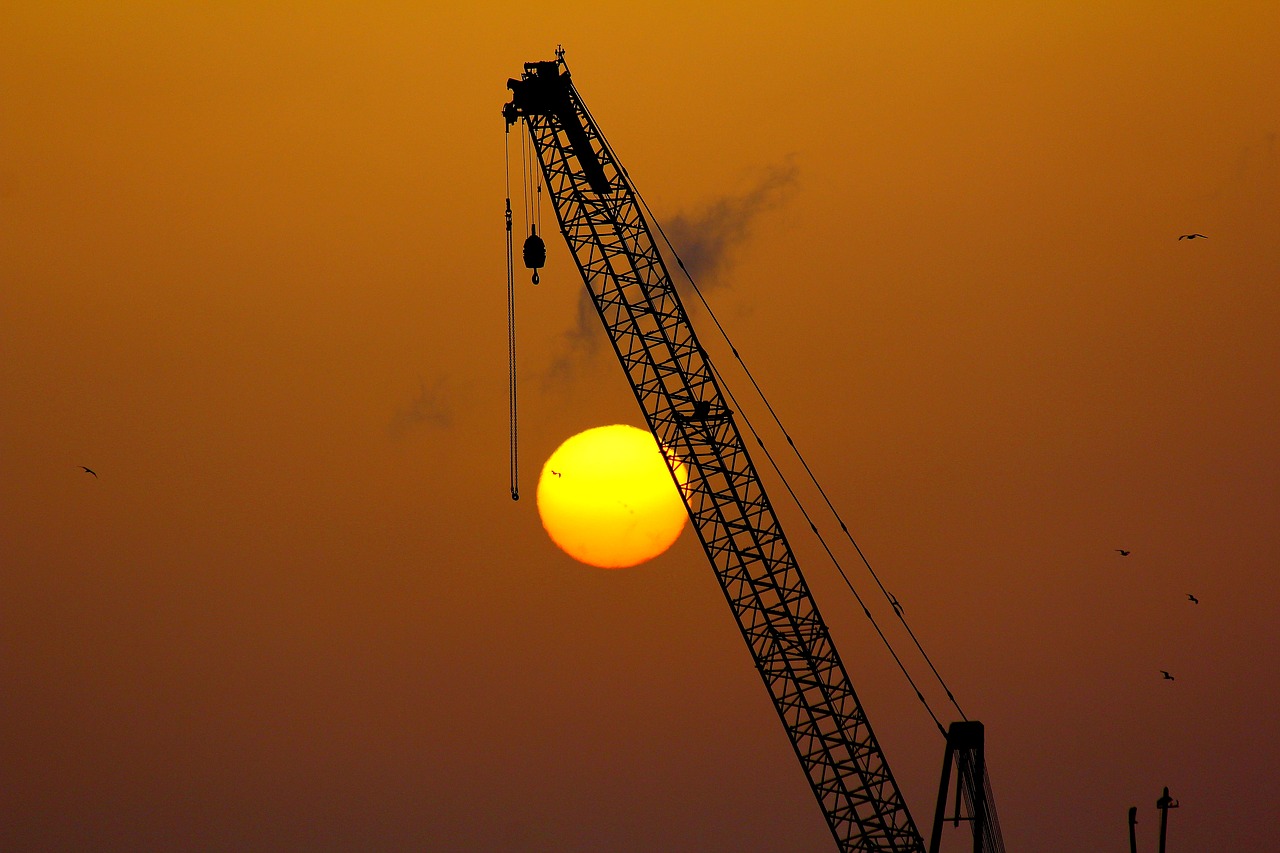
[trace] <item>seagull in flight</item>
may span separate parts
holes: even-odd
[[[550,473],[558,478],[562,477],[562,473],[554,470],[550,470]]]
[[[97,473],[90,468],[86,466],[80,466],[84,472],[91,474],[96,478],[98,478]]]
[[[1178,239],[1180,241],[1184,239],[1193,240],[1191,239],[1202,238],[1207,239],[1207,235],[1205,235],[1198,233],[1194,233],[1192,234],[1188,234],[1180,235]]]
[[[1200,604],[1198,599],[1195,595],[1187,593],[1187,597],[1190,602],[1194,604]]]
[[[1119,549],[1115,549],[1118,554],[1123,557],[1126,557],[1130,555],[1131,551],[1127,550]]]
[[[1163,675],[1163,680],[1168,680],[1172,681],[1176,680],[1168,671],[1160,670]]]

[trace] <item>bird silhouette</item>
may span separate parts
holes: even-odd
[[[86,466],[80,466],[84,472],[91,474],[96,478],[99,478],[95,471]]]
[[[1167,671],[1161,670],[1163,676],[1163,680],[1168,680],[1172,681],[1177,680]]]
[[[1187,594],[1187,597],[1190,602],[1195,604],[1199,604],[1199,600],[1195,595],[1191,594]]]
[[[1121,557],[1126,557],[1130,555],[1131,551],[1127,550],[1119,549],[1115,549],[1117,553],[1119,553]]]
[[[1202,238],[1207,239],[1207,236],[1199,233],[1195,233],[1191,234],[1186,234],[1179,236],[1178,240]]]
[[[558,478],[562,477],[562,474],[559,472],[554,470],[550,470],[550,473]]]

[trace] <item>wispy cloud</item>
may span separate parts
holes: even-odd
[[[796,185],[798,170],[792,159],[769,168],[745,191],[721,197],[704,204],[696,211],[679,213],[662,226],[667,237],[690,273],[704,290],[727,283],[720,275],[736,248],[750,236],[753,223],[760,214],[781,204]],[[606,340],[597,314],[585,289],[580,289],[574,325],[565,333],[560,351],[553,358],[546,377],[548,386],[572,381],[580,365],[596,357],[605,348]],[[689,285],[673,262],[669,270],[682,294]]]
[[[574,325],[563,335],[558,353],[551,361],[544,383],[549,386],[571,382],[575,377],[578,366],[596,358],[606,345],[606,336],[597,312],[585,288],[580,286]]]
[[[389,425],[389,432],[393,438],[400,439],[419,428],[429,428],[446,429],[452,426],[453,418],[453,408],[449,400],[451,394],[444,379],[437,379],[429,386],[420,377],[418,393],[412,400],[396,412]]]
[[[798,170],[793,160],[789,159],[782,164],[771,167],[746,191],[718,199],[691,213],[678,214],[664,226],[666,235],[688,271],[700,285],[715,286],[725,283],[720,274],[735,249],[750,236],[753,222],[763,212],[777,207],[796,185]]]

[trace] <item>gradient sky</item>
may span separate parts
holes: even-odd
[[[609,573],[572,563],[541,532],[532,496],[540,463],[566,437],[589,426],[643,421],[600,330],[578,324],[583,292],[563,243],[552,238],[542,285],[519,288],[523,501],[508,498],[502,121],[506,79],[563,44],[579,89],[658,218],[681,223],[716,311],[969,715],[986,722],[991,775],[1010,851],[1127,850],[1126,809],[1139,805],[1140,849],[1154,850],[1160,788],[1173,792],[1169,851],[1267,851],[1277,846],[1280,582],[1280,3],[896,3],[761,4],[5,3],[0,13],[0,849],[17,850],[827,851],[832,841],[697,542],[687,532],[668,554],[640,569]],[[795,548],[917,823],[928,830],[944,745],[814,542],[796,537]],[[692,320],[735,390],[745,391],[702,310]]]

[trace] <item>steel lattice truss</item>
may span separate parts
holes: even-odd
[[[515,96],[506,113],[509,123],[523,117],[533,140],[561,229],[654,437],[687,469],[683,494],[689,515],[840,850],[845,851],[923,851],[923,842],[907,809],[756,472],[703,348],[699,344],[640,208],[631,182],[604,140],[558,62],[528,64],[523,80],[509,83]]]

